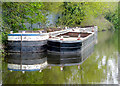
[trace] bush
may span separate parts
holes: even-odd
[[[2,32],[2,42],[5,46],[7,44],[8,34],[8,32]]]

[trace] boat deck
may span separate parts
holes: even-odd
[[[81,41],[86,39],[92,35],[94,34],[91,32],[75,32],[71,31],[73,32],[67,32],[63,34],[61,34],[57,36],[54,37],[54,36],[48,39],[48,40],[55,41],[69,42],[72,41],[70,42],[75,41]],[[80,38],[79,36],[80,34]],[[78,38],[79,38],[79,39],[78,40]]]

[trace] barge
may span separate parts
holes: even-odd
[[[9,53],[13,53],[28,52],[33,52],[31,53],[37,52],[37,53],[46,51],[49,52],[58,52],[62,53],[63,52],[78,51],[85,49],[86,47],[93,43],[95,44],[97,40],[97,26],[91,26],[93,27],[82,28],[78,27],[74,28],[67,28],[64,30],[56,31],[47,33],[43,33],[38,31],[34,32],[36,31],[22,31],[18,33],[14,33],[8,34],[8,45],[7,49]]]
[[[53,38],[49,38],[47,42],[48,49],[46,50],[49,52],[55,52],[66,53],[72,51],[70,52],[74,51],[77,52],[78,50],[78,52],[83,50],[90,45],[95,43],[94,38],[94,33],[90,32],[89,33],[87,32],[67,32],[67,33],[59,35],[58,36]]]
[[[47,41],[47,52],[51,52],[55,53],[54,52],[62,53],[66,53],[68,52],[69,54],[70,50],[72,53],[72,51],[76,52],[80,52],[84,50],[85,49],[87,49],[87,47],[93,44],[96,44],[97,36],[97,27],[95,26],[96,27],[84,28],[73,28],[61,34],[56,35],[58,36],[49,37],[49,39]]]
[[[21,31],[23,32],[15,33],[8,34],[8,45],[7,49],[9,53],[13,53],[24,52],[42,52],[46,50],[46,46],[48,37],[48,33],[43,33],[35,32],[37,33],[33,32],[33,33],[25,31]]]

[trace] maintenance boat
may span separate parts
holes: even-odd
[[[16,53],[21,52],[42,52],[46,50],[46,49],[47,40],[45,39],[48,39],[48,33],[34,32],[36,31],[32,32],[26,31],[21,31],[23,32],[16,33],[12,33],[12,31],[9,35],[8,33],[8,45],[7,49],[9,53],[13,53],[18,52]]]
[[[96,35],[97,37],[96,28],[97,27],[94,27],[90,28],[86,28],[88,29],[84,28],[74,28],[70,30],[65,32],[62,34],[56,35],[58,36],[49,37],[49,39],[47,41],[47,51],[53,53],[51,52],[56,53],[56,52],[59,53],[70,53],[70,51],[73,52],[74,50],[74,54],[76,51],[77,53],[83,51],[84,49],[88,49],[86,48],[91,45],[96,43],[96,37],[97,39]]]

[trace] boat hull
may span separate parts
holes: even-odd
[[[81,51],[88,46],[92,44],[95,44],[95,35],[93,34],[92,33],[89,37],[83,40],[79,40],[67,41],[55,40],[49,39],[47,42],[47,51],[50,52],[58,52],[62,53],[65,52],[63,53],[72,52],[74,51],[75,52],[80,52]]]
[[[46,50],[47,49],[46,44],[47,44],[47,40],[46,39],[48,38],[47,34],[43,35],[44,34],[34,33],[20,33],[22,34],[18,33],[14,33],[12,34],[8,34],[8,43],[7,48],[8,52],[12,53],[17,52],[42,52]]]
[[[9,53],[10,51],[11,53],[14,52],[12,53],[17,52],[41,52],[46,51],[47,47],[46,43],[48,42],[46,41],[8,41],[7,49]]]

